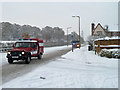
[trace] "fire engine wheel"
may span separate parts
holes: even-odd
[[[8,63],[11,64],[13,63],[13,60],[10,58],[8,58]]]
[[[38,56],[38,59],[41,59],[42,55],[40,53]]]
[[[29,54],[27,58],[25,61],[26,64],[29,64],[31,60],[31,58]]]

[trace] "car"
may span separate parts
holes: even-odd
[[[120,50],[118,50],[113,53],[113,57],[118,58],[120,58]]]

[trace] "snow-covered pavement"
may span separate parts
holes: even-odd
[[[100,57],[94,54],[94,52],[88,51],[87,50],[87,46],[83,46],[85,47],[81,47],[81,49],[75,49],[74,52],[71,52],[71,51],[57,59],[58,60],[54,60],[49,63],[38,67],[33,71],[27,74],[12,80],[6,83],[1,87],[6,88],[118,88],[118,60],[116,59],[109,59],[104,57]]]

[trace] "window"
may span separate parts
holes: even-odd
[[[39,43],[39,46],[43,46],[43,43]]]
[[[36,43],[32,43],[31,47],[34,48],[38,47],[37,46],[37,44]]]
[[[102,31],[98,31],[97,33],[100,37],[102,35]]]
[[[20,47],[27,48],[25,47],[30,47],[30,44],[32,43],[26,42],[17,42],[15,47],[20,48]]]

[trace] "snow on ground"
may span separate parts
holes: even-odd
[[[0,53],[0,58],[1,62],[0,60],[0,66],[1,66],[7,63],[7,58],[6,57],[7,53]]]
[[[61,56],[61,58],[59,58],[43,66],[43,65],[38,67],[37,69],[27,74],[10,81],[10,82],[5,83],[3,86],[3,88],[118,88],[118,60],[116,59],[110,59],[103,57],[99,57],[99,56],[94,54],[94,52],[88,51],[87,50],[87,46],[83,46],[85,47],[81,47],[81,49],[75,49],[74,52],[69,52],[65,55]]]
[[[2,89],[2,57],[1,59],[2,55],[0,53],[0,90]]]

